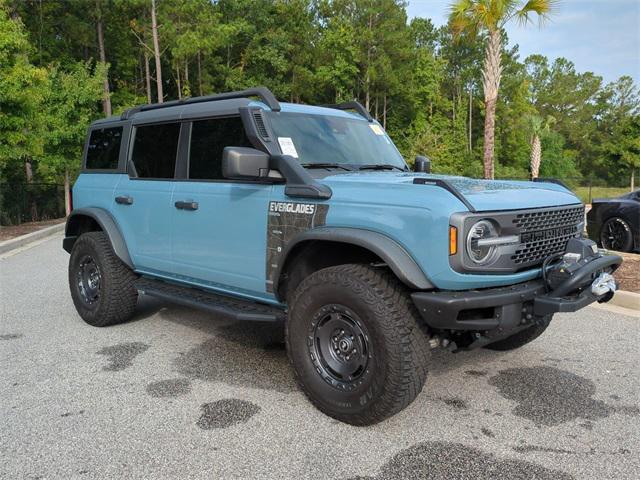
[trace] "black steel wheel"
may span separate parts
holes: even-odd
[[[310,274],[298,285],[289,301],[289,315],[286,325],[287,351],[299,386],[316,407],[329,416],[354,425],[370,425],[381,421],[408,406],[421,391],[426,379],[430,351],[427,332],[406,288],[388,270],[364,265],[351,264],[326,268]]]
[[[101,327],[124,322],[132,316],[137,303],[137,291],[133,283],[138,278],[114,253],[108,238],[104,232],[89,232],[81,235],[74,244],[69,261],[68,279],[71,295],[77,311],[84,321],[91,325]]]
[[[609,250],[625,252],[630,252],[633,244],[633,234],[630,225],[623,219],[619,217],[612,217],[605,221],[600,232],[600,241],[603,247]]]
[[[95,306],[100,294],[101,278],[100,269],[91,255],[85,255],[80,259],[76,275],[77,279],[77,285],[80,297],[84,302],[87,307],[91,308]]]
[[[366,327],[356,314],[345,306],[337,304],[330,304],[319,309],[314,316],[309,328],[309,336],[314,340],[308,344],[310,357],[327,383],[342,390],[351,390],[362,384],[367,373],[368,362],[373,356],[369,335]]]

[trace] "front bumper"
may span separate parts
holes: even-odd
[[[611,292],[599,295],[594,294],[590,286],[597,274],[608,270],[613,271],[623,261],[618,255],[604,255],[582,267],[571,279],[549,292],[542,279],[527,282],[505,287],[466,291],[450,291],[418,292],[412,293],[412,298],[421,315],[429,327],[440,330],[512,332],[530,325],[537,319],[559,312],[574,312],[596,301],[607,302],[612,296]]]

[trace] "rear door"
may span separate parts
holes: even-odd
[[[184,125],[189,129],[189,142],[182,143],[188,150],[185,160],[185,179],[177,181],[173,194],[173,257],[177,271],[185,280],[230,293],[235,293],[256,298],[269,298],[265,292],[266,230],[268,204],[272,185],[262,183],[234,181],[222,177],[222,153],[226,146],[252,146],[246,135],[240,116],[227,116],[193,121]]]
[[[147,125],[137,125],[133,127],[128,166],[128,176],[122,176],[115,190],[113,209],[114,215],[120,227],[136,270],[154,274],[166,274],[172,272],[171,245],[171,222],[173,207],[171,201],[173,190],[181,124],[176,122]]]

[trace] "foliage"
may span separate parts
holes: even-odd
[[[477,39],[463,37],[455,41],[450,27],[435,28],[429,19],[407,19],[406,1],[396,0],[157,0],[161,67],[165,100],[266,84],[282,100],[319,104],[359,99],[383,124],[409,162],[419,153],[431,156],[435,172],[482,175],[484,107],[482,72],[487,31],[479,31]],[[86,126],[101,115],[102,82],[107,74],[114,113],[157,97],[151,31],[150,0],[67,0],[63,2],[34,0],[0,0],[0,180],[24,180],[26,161],[33,163],[35,181],[62,182],[66,170],[73,175],[78,168]],[[640,107],[638,88],[628,76],[608,85],[592,72],[581,73],[568,59],[549,60],[538,54],[523,60],[503,34],[500,52],[502,75],[496,109],[495,150],[496,175],[524,178],[528,177],[531,135],[521,120],[529,115],[557,119],[548,134],[541,136],[541,176],[577,177],[593,175],[617,184],[629,178],[631,166],[637,165],[638,118]],[[499,18],[529,20],[518,1],[468,0],[478,6],[502,5],[509,13]],[[107,67],[100,65],[96,28],[98,4],[101,9]],[[531,11],[547,15],[540,1],[526,2]],[[484,22],[501,29],[503,23]],[[497,14],[489,8],[485,15]]]

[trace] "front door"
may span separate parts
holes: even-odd
[[[122,176],[115,190],[115,202],[112,210],[123,235],[136,270],[147,273],[158,274],[167,274],[172,272],[171,231],[171,217],[173,206],[171,202],[174,186],[174,178],[180,131],[180,123],[165,123],[163,124],[134,126],[128,176]]]
[[[173,192],[173,204],[172,225],[173,231],[172,248],[176,271],[183,280],[227,292],[268,300],[273,297],[265,292],[265,276],[267,212],[272,185],[267,184],[226,180],[222,175],[222,153],[225,146],[252,146],[246,137],[240,116],[233,116],[194,121],[191,126],[186,179],[177,182]]]

